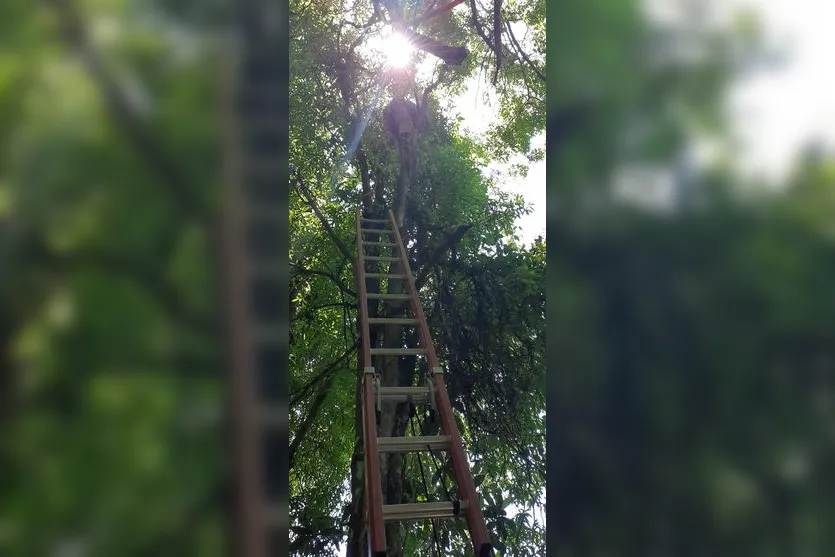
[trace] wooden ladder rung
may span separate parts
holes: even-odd
[[[366,222],[379,223],[387,223],[390,222],[386,219],[375,219],[362,217],[362,221]]]
[[[393,262],[400,261],[400,257],[377,256],[363,256],[363,259],[369,261],[386,261]]]
[[[430,402],[431,392],[428,387],[424,387],[408,386],[404,387],[400,386],[392,387],[378,387],[375,392],[384,400],[390,402],[402,402],[425,403]]]
[[[408,275],[404,274],[397,274],[375,273],[365,273],[366,279],[372,278],[381,279],[406,279]]]
[[[424,520],[438,518],[452,518],[463,517],[466,513],[468,506],[467,501],[463,500],[459,502],[459,506],[457,514],[454,503],[450,501],[446,502],[435,502],[387,505],[383,505],[383,519],[388,521],[395,520]]]
[[[394,247],[398,245],[396,243],[386,242],[379,242],[362,240],[363,245],[375,245],[379,246]]]
[[[361,228],[361,232],[368,233],[381,233],[392,234],[392,232],[388,229],[377,229]]]
[[[417,452],[436,450],[449,450],[451,443],[451,436],[447,435],[439,435],[437,436],[420,436],[410,437],[406,436],[394,437],[378,437],[378,451],[385,453],[394,453]]]
[[[426,348],[371,348],[369,353],[373,356],[394,356],[417,355],[422,355],[426,353]]]
[[[411,296],[407,294],[399,294],[377,293],[367,293],[367,298],[372,299],[397,300],[407,300],[411,298]]]
[[[385,325],[389,324],[394,325],[398,324],[403,325],[416,325],[419,321],[415,318],[384,318],[369,318],[368,321],[369,325]]]

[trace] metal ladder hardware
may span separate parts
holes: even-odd
[[[361,402],[362,406],[364,444],[363,457],[366,465],[365,482],[365,515],[364,528],[367,533],[368,553],[377,557],[386,556],[385,523],[393,521],[419,521],[462,518],[466,521],[475,557],[487,557],[493,555],[478,497],[444,381],[443,370],[438,360],[418,294],[402,238],[392,211],[388,210],[388,219],[376,219],[363,217],[359,208],[356,215],[356,236],[357,258],[354,266],[357,287],[358,325],[360,340],[359,369],[364,371]],[[422,453],[446,452],[450,459],[457,493],[450,501],[397,504],[383,504],[382,478],[380,474],[380,456],[389,454]],[[413,435],[392,437],[378,434],[378,414],[384,403],[430,404],[440,426],[440,434],[420,436],[413,431]],[[382,369],[378,357],[422,356],[426,359],[426,370],[422,386],[382,386],[382,377],[375,370]],[[413,327],[417,334],[417,346],[378,347],[371,344],[370,327],[384,325]],[[411,309],[411,317],[370,315],[369,300],[388,300],[399,300],[407,302],[396,307],[395,311]],[[392,292],[368,292],[366,281],[370,279],[403,281],[403,290]],[[386,262],[400,262],[401,273],[386,273],[384,269],[366,269],[366,265],[382,266]],[[392,255],[365,255],[364,246],[391,247]],[[386,234],[388,241],[372,241],[365,236]],[[386,228],[366,228],[365,223],[387,224]]]
[[[386,401],[395,402],[431,403],[431,390],[427,387],[378,387],[378,396]]]

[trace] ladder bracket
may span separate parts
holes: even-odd
[[[437,366],[432,368],[432,373],[435,375],[443,375],[444,373],[443,369],[441,366]]]
[[[382,412],[382,394],[381,396],[382,390],[381,377],[379,374],[375,374],[373,380],[376,393],[376,408],[378,412]]]
[[[435,386],[434,381],[431,377],[427,375],[425,379],[427,386],[429,390],[429,400],[430,406],[432,410],[437,411],[436,403],[435,390]]]
[[[364,368],[364,373],[374,375],[375,373],[375,368],[372,366],[368,366]]]

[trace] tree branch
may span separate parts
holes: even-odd
[[[415,288],[418,292],[428,279],[432,270],[440,261],[443,255],[459,243],[468,230],[472,228],[472,225],[461,225],[448,235],[445,239],[432,253],[415,278]],[[391,306],[390,313],[393,315],[402,310],[410,303],[407,301]]]
[[[303,275],[312,275],[321,276],[329,279],[343,292],[353,297],[356,297],[356,293],[344,286],[341,281],[328,272],[304,268],[299,263],[290,262],[291,267],[295,267],[298,271],[292,276]]]
[[[294,180],[296,188],[308,206],[310,206],[323,226],[326,232],[346,259],[353,260],[354,256],[341,239],[336,234],[331,225],[321,211],[314,197],[300,177],[297,175]]]
[[[508,31],[511,41],[516,47],[517,52],[521,55],[524,60],[531,68],[542,81],[546,81],[546,77],[536,66],[533,62],[524,51],[515,36],[513,32],[509,21],[505,21],[505,25]]]
[[[470,4],[471,12],[470,10],[472,24],[477,33],[491,50],[493,50],[493,43],[492,41],[485,31],[478,17],[478,11],[476,3],[476,0],[470,0]]]
[[[358,346],[358,342],[356,342],[335,361],[327,365],[323,370],[297,391],[293,394],[289,404],[290,408],[291,408],[298,404],[308,393],[313,386],[328,375],[334,372],[337,366],[343,361],[352,355],[356,350]]]
[[[334,378],[334,375],[329,375],[319,389],[316,396],[311,405],[307,415],[298,428],[289,448],[289,469],[293,469],[296,453],[300,445],[313,423],[329,391]]]
[[[437,79],[428,85],[424,90],[422,97],[421,106],[425,107],[428,101],[429,95],[442,83],[445,76],[447,72],[447,66],[443,64],[440,68]]]
[[[426,264],[422,266],[421,270],[416,278],[415,286],[417,290],[424,284],[435,265],[437,265],[443,255],[451,249],[462,240],[464,235],[471,229],[473,225],[459,225],[453,232],[449,234],[441,244],[430,255]]]
[[[502,62],[501,22],[502,21],[501,12],[502,0],[494,0],[493,28],[494,44],[494,50],[496,58],[496,65],[493,80],[494,86],[497,82],[499,73]]]
[[[193,192],[198,191],[171,157],[161,149],[151,130],[128,102],[116,80],[107,69],[102,58],[89,41],[81,18],[72,0],[46,0],[57,13],[63,38],[67,45],[79,54],[83,63],[105,100],[110,113],[124,134],[132,144],[138,153],[158,176],[182,211],[202,221],[207,218],[208,212]]]

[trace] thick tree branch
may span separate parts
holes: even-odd
[[[478,17],[478,12],[476,0],[470,0],[470,8],[471,22],[477,33],[491,50],[493,50],[493,42],[490,37],[486,33],[482,24]]]
[[[502,21],[501,12],[502,0],[494,0],[493,28],[494,46],[494,50],[496,58],[496,64],[493,82],[494,86],[497,82],[499,73],[502,63],[501,21]]]
[[[493,38],[490,37],[481,22],[478,16],[478,9],[476,0],[470,0],[470,8],[471,22],[474,29],[488,47],[493,51],[496,61],[493,83],[495,85],[497,81],[499,71],[502,61],[501,32],[501,8],[502,0],[494,0],[493,29]]]
[[[80,55],[82,62],[105,99],[109,111],[121,130],[148,165],[152,171],[156,173],[182,211],[203,222],[209,213],[201,204],[196,194],[197,190],[184,173],[181,168],[160,146],[150,129],[130,104],[115,79],[107,69],[102,58],[89,41],[81,18],[72,0],[46,0],[54,9],[58,16],[63,37],[66,44]]]

